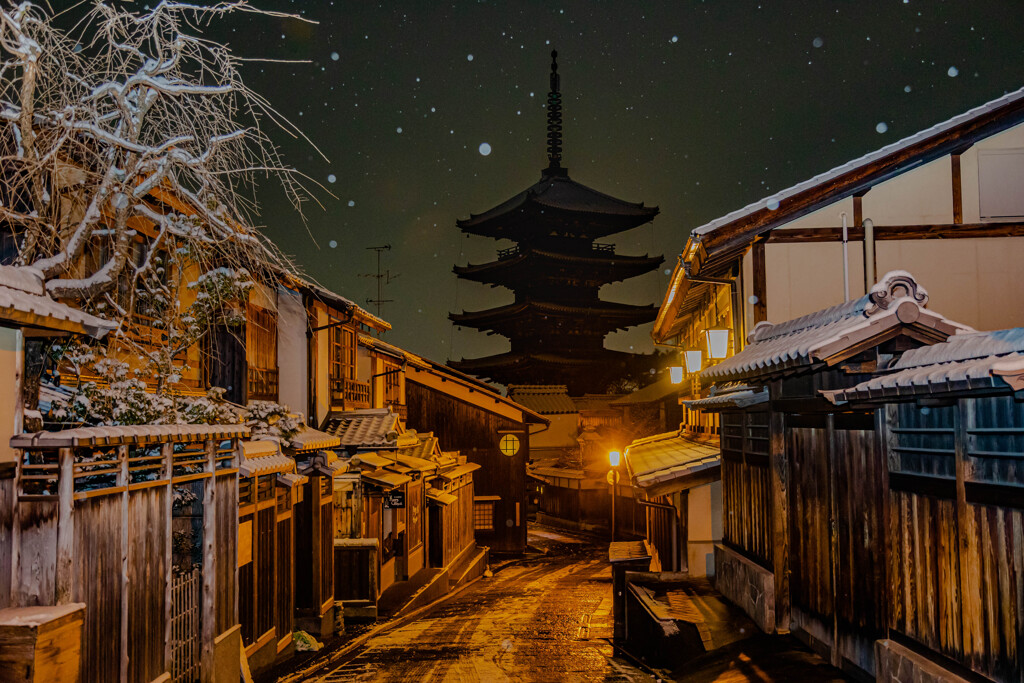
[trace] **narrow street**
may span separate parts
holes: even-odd
[[[548,528],[531,529],[530,545],[547,553],[497,567],[493,578],[484,578],[418,620],[370,639],[327,675],[306,680],[327,683],[347,681],[650,681],[651,677],[611,653],[611,581],[606,546]]]

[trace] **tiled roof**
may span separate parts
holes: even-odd
[[[381,409],[365,409],[330,413],[323,424],[323,431],[339,437],[341,448],[394,449],[397,445],[397,439],[401,431],[398,416],[387,408]]]
[[[465,475],[480,469],[480,465],[476,463],[465,463],[454,467],[445,471],[437,473],[439,478],[451,481]]]
[[[0,266],[0,320],[29,327],[83,334],[100,339],[108,332],[114,329],[117,325],[54,300],[47,295],[40,272],[29,267]]]
[[[625,455],[626,464],[634,485],[645,488],[672,480],[678,480],[719,465],[720,461],[720,451],[717,445],[694,440],[683,435],[682,431],[666,433],[634,441],[626,450]]]
[[[268,474],[277,473],[284,474],[296,472],[296,465],[293,459],[282,454],[276,441],[262,441],[242,441],[243,456],[239,465],[239,474],[243,477],[251,477]]]
[[[395,488],[411,481],[411,477],[407,475],[383,470],[378,470],[374,471],[365,471],[361,473],[361,477],[368,482],[379,487],[387,489]]]
[[[663,377],[651,384],[610,403],[613,406],[638,405],[657,402],[677,393],[684,388],[684,384],[673,384],[667,372]]]
[[[566,385],[509,385],[508,390],[508,395],[510,399],[542,415],[563,414],[577,413],[576,405],[569,396]]]
[[[289,448],[299,451],[317,450],[334,448],[340,445],[340,440],[337,436],[311,428],[307,426],[303,426],[291,440],[289,444]]]
[[[374,452],[360,452],[350,458],[350,463],[355,466],[368,466],[374,469],[382,468],[395,462],[393,459],[386,457]]]
[[[1024,387],[1024,327],[996,331],[964,333],[952,336],[945,342],[908,351],[886,372],[847,389],[824,393],[827,398],[837,404],[853,401],[864,401],[992,389],[1017,390]]]
[[[711,396],[701,399],[681,401],[689,408],[710,411],[720,410],[724,408],[743,408],[767,402],[769,398],[767,389],[763,388],[755,390],[745,385],[730,387],[727,391],[713,392]]]
[[[399,457],[409,457],[428,461],[440,454],[439,443],[433,432],[423,432],[419,433],[410,429],[398,437],[397,445]]]
[[[458,500],[457,496],[445,492],[431,487],[426,490],[426,496],[428,500],[443,505],[450,505]]]
[[[210,439],[215,440],[249,436],[249,429],[243,425],[141,425],[85,427],[52,432],[39,432],[32,434],[21,434],[13,436],[10,443],[14,448],[53,448],[83,446],[158,443],[169,442],[198,442]]]
[[[957,332],[971,329],[925,309],[928,299],[927,292],[905,271],[893,271],[885,275],[864,297],[776,325],[764,322],[758,324],[748,338],[748,346],[739,353],[702,372],[701,379],[713,381],[730,381],[774,375],[790,369],[808,366],[840,357],[841,353],[901,325],[913,326],[917,331],[940,341]]]

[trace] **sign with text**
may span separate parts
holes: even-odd
[[[401,490],[389,491],[383,495],[383,509],[402,509],[406,507],[405,492]]]

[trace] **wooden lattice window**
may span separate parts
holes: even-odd
[[[479,531],[494,531],[494,501],[475,501],[473,509],[474,528]]]
[[[247,308],[246,341],[246,359],[248,367],[248,399],[277,401],[278,395],[277,328],[277,317],[276,312],[250,304]]]

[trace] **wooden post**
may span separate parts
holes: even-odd
[[[117,450],[119,464],[118,485],[123,488],[121,496],[121,595],[120,676],[122,681],[128,681],[129,654],[128,649],[129,609],[129,565],[128,561],[129,543],[129,492],[128,445],[120,445]]]
[[[165,516],[164,541],[165,582],[164,615],[165,646],[164,651],[164,671],[171,671],[173,655],[172,651],[173,577],[173,446],[168,442],[161,445],[161,453],[163,457],[163,471],[162,475],[166,480],[166,499],[164,504]]]
[[[788,488],[789,476],[785,434],[785,416],[779,412],[773,410],[770,414],[769,430],[771,499],[772,503],[772,534],[775,541],[773,551],[773,565],[775,596],[775,628],[778,633],[788,633],[790,629],[790,598],[789,555],[790,549],[788,515]]]
[[[205,443],[207,460],[205,469],[208,476],[204,481],[203,518],[203,540],[201,625],[202,635],[201,664],[201,683],[213,683],[215,670],[214,643],[216,635],[216,537],[216,501],[215,492],[216,486],[215,475],[216,442],[208,439]]]
[[[962,181],[960,153],[955,153],[951,155],[951,169],[953,216],[953,223],[958,225],[963,223]]]
[[[976,531],[967,501],[965,483],[968,475],[967,448],[967,431],[973,422],[970,402],[965,399],[958,399],[954,413],[954,431],[956,498],[955,526],[957,531],[959,556],[959,592],[962,633],[962,646],[965,653],[984,651],[983,634],[975,632],[981,612],[980,606],[981,592],[981,570],[976,560],[977,556],[971,549]]]
[[[754,325],[767,319],[766,282],[766,244],[764,240],[756,240],[752,247],[753,289],[753,294],[756,298],[753,308],[754,317],[753,321]]]
[[[55,579],[55,602],[59,605],[71,602],[72,590],[72,575],[74,536],[74,451],[70,448],[61,448],[59,452],[58,497],[57,541]]]
[[[829,413],[826,418],[827,430],[827,449],[826,460],[828,484],[829,506],[829,559],[830,581],[832,600],[832,612],[831,617],[832,625],[831,662],[834,667],[841,667],[841,661],[838,632],[837,585],[837,572],[839,565],[839,518],[836,474],[837,468],[835,461],[839,451],[835,432],[835,413]]]

